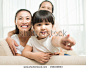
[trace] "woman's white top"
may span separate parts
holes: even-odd
[[[47,52],[54,53],[59,51],[60,47],[56,47],[52,45],[52,37],[49,37],[49,36],[46,38],[39,40],[38,40],[36,36],[30,36],[32,37],[28,40],[27,45],[31,46],[32,48],[33,46],[33,52]]]
[[[17,50],[17,53],[20,54],[21,54],[24,48],[24,47],[20,45],[20,43],[19,38],[17,34],[15,34],[11,36],[12,40],[13,38],[19,46],[15,46]]]

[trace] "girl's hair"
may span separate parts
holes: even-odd
[[[16,21],[16,18],[19,12],[21,12],[21,11],[26,11],[29,12],[31,16],[31,19],[32,19],[32,16],[30,11],[26,9],[21,9],[17,11],[15,15],[15,21]],[[19,34],[19,29],[18,29],[17,25],[15,26],[16,29],[15,29],[15,34]],[[30,30],[31,30],[31,27]],[[31,20],[32,21],[32,20]]]
[[[33,27],[36,23],[40,23],[43,22],[43,21],[52,23],[53,26],[54,24],[55,19],[52,13],[48,11],[44,10],[40,10],[36,12],[33,14],[32,21],[32,23]]]
[[[51,3],[52,7],[52,14],[54,10],[54,4],[53,6],[52,2],[48,1],[43,1],[39,6],[39,10],[40,8],[42,4],[42,3],[47,2]]]

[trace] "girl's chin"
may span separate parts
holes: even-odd
[[[43,39],[47,37],[47,35],[45,36],[46,35],[42,35],[38,38]]]

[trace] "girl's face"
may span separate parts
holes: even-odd
[[[20,32],[21,31],[28,31],[31,27],[31,14],[29,12],[25,11],[21,11],[17,14],[15,24],[16,24]]]
[[[51,12],[52,14],[52,6],[50,2],[43,2],[41,5],[40,9],[38,10],[46,10]]]
[[[33,28],[34,28],[34,30],[36,33],[38,37],[38,39],[42,39],[45,38],[50,35],[52,28],[53,25],[49,22],[42,21],[44,22],[40,23],[36,23]]]

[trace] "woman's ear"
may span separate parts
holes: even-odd
[[[16,21],[14,20],[15,25],[16,25]]]

